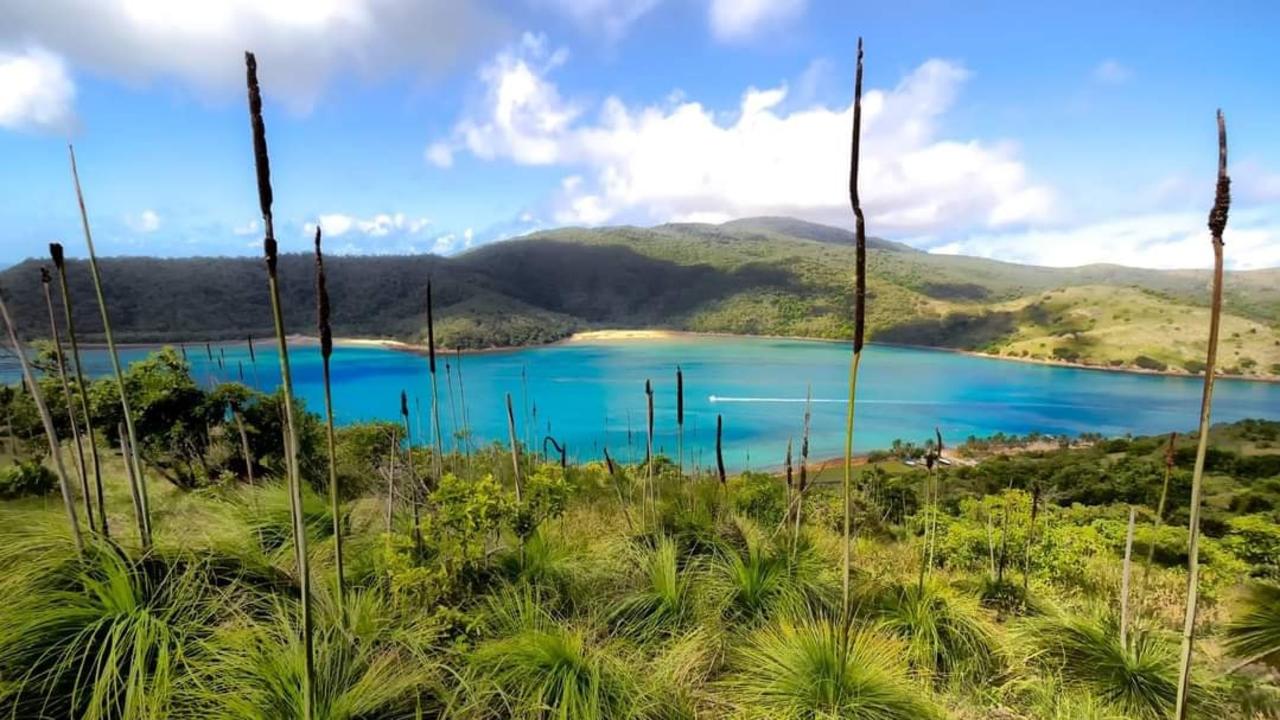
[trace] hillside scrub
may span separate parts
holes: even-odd
[[[757,472],[720,480],[655,458],[656,512],[638,513],[649,474],[644,465],[543,463],[533,452],[519,453],[523,493],[517,498],[510,452],[499,445],[441,456],[441,481],[422,497],[422,545],[415,547],[407,497],[386,495],[388,474],[405,488],[408,450],[383,424],[345,426],[334,437],[343,490],[337,524],[325,499],[329,474],[317,415],[301,411],[304,521],[311,572],[327,578],[334,568],[333,528],[343,528],[347,591],[340,609],[329,582],[315,583],[315,716],[327,718],[777,717],[918,718],[1161,717],[1170,700],[1170,647],[1180,620],[1186,556],[1187,472],[1177,457],[1163,527],[1151,526],[1162,480],[1163,438],[1122,438],[1044,447],[1008,456],[975,440],[972,463],[940,470],[930,578],[917,584],[925,537],[924,472],[898,462],[926,444],[898,443],[878,461],[856,469],[853,486],[852,632],[841,631],[841,489],[820,476],[808,488],[799,536],[777,530],[788,515],[785,478]],[[188,385],[180,357],[145,360],[126,391],[139,393],[141,444],[152,470],[190,464],[190,474],[153,487],[154,549],[144,553],[129,523],[123,464],[109,452],[104,467],[116,544],[89,537],[85,556],[76,555],[57,510],[30,496],[0,501],[0,630],[0,708],[5,714],[140,718],[297,716],[300,672],[298,569],[280,451],[277,397],[237,389],[261,474],[249,485],[230,414],[213,411],[230,390]],[[1280,712],[1265,598],[1280,566],[1280,476],[1272,465],[1280,422],[1246,421],[1213,429],[1203,517],[1200,644],[1222,651],[1199,653],[1191,706],[1239,720]],[[1133,645],[1120,648],[1114,631],[1128,505],[1140,507],[1134,558],[1154,549],[1149,581],[1132,601]],[[428,469],[434,449],[419,446],[413,467]],[[159,440],[188,438],[176,448]]]

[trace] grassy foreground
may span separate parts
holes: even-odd
[[[323,487],[310,487],[304,503],[315,610],[316,718],[1164,718],[1176,694],[1177,635],[1184,584],[1188,438],[1176,447],[1164,526],[1153,524],[1163,476],[1163,438],[1138,438],[1046,449],[1025,439],[968,443],[934,474],[901,462],[930,452],[907,444],[861,468],[856,480],[853,621],[847,630],[840,625],[841,506],[838,490],[819,477],[807,489],[797,533],[795,494],[780,475],[744,474],[722,486],[712,475],[682,475],[664,457],[655,459],[656,509],[645,509],[646,467],[548,464],[522,453],[522,497],[516,501],[510,453],[498,445],[444,457],[446,474],[423,498],[423,548],[415,549],[404,486],[408,458],[367,453],[366,482],[341,505],[348,592],[341,612],[333,596],[333,524]],[[128,494],[119,458],[104,448],[113,540],[91,539],[89,553],[76,556],[55,496],[22,497],[0,503],[0,716],[20,718],[289,718],[301,715],[298,581],[286,487],[273,477],[251,485],[231,477],[190,490],[158,481],[151,486],[155,548],[145,555],[131,535]],[[1280,576],[1280,454],[1277,423],[1247,422],[1216,429],[1207,487],[1199,643],[1190,717],[1236,718],[1277,717],[1280,638],[1274,580]],[[1127,643],[1118,635],[1126,520],[1130,505],[1138,508]],[[366,435],[344,428],[340,440],[345,473]],[[429,467],[429,450],[413,449],[415,467]]]

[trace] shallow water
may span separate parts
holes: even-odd
[[[788,438],[794,438],[798,457],[806,388],[811,385],[814,400],[811,439],[813,458],[833,457],[843,453],[844,407],[850,350],[847,344],[771,339],[680,336],[672,339],[604,340],[480,354],[439,357],[440,418],[448,439],[460,420],[460,388],[465,390],[468,419],[476,441],[506,440],[505,393],[512,393],[520,436],[540,446],[547,433],[567,444],[571,459],[599,459],[604,442],[618,460],[644,457],[645,378],[653,380],[656,414],[655,448],[674,457],[677,450],[675,422],[675,370],[678,362],[685,374],[685,461],[713,467],[716,414],[724,415],[725,463],[734,469],[776,467],[782,463]],[[996,360],[940,351],[869,345],[863,355],[858,397],[855,453],[886,447],[896,438],[923,442],[937,425],[949,443],[1000,432],[1148,434],[1196,427],[1202,384],[1200,379],[1099,371]],[[430,421],[430,385],[425,356],[374,347],[338,347],[333,358],[335,412],[338,423],[398,418],[400,390],[408,390],[415,434],[425,440]],[[256,368],[244,344],[214,345],[212,364],[202,344],[186,346],[196,379],[204,383],[238,379],[242,368],[246,384],[269,389],[280,382],[274,346],[258,342]],[[1214,421],[1227,421],[1250,417],[1280,418],[1280,384],[1221,380],[1215,386]],[[323,412],[319,346],[307,343],[290,349],[295,389],[311,411]],[[103,349],[86,353],[86,369],[95,377],[111,372]],[[11,361],[0,366],[0,381],[14,382],[18,375]],[[142,358],[149,349],[134,347],[121,350],[124,362]],[[225,368],[218,369],[219,352],[225,353]]]

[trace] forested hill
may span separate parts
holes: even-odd
[[[690,224],[544,231],[446,258],[425,255],[398,257],[334,256],[327,259],[336,334],[421,340],[425,326],[425,284],[433,278],[440,343],[467,348],[548,342],[581,329],[639,327],[838,338],[849,336],[853,252],[850,231],[784,218],[752,218],[718,225]],[[1065,269],[1019,265],[971,257],[935,255],[874,237],[869,242],[868,328],[874,340],[1107,365],[1195,371],[1204,355],[1209,277],[1208,271],[1159,271],[1099,265]],[[106,295],[119,340],[168,341],[238,338],[272,333],[264,269],[257,258],[110,258],[101,260]],[[1246,375],[1280,375],[1280,269],[1228,273],[1222,356],[1227,370]],[[314,334],[313,258],[296,254],[280,259],[287,328],[293,333]],[[47,318],[39,288],[39,261],[30,260],[1,272],[0,281],[25,332],[30,337],[47,335]],[[85,337],[101,337],[87,263],[75,261],[68,266],[78,328]]]

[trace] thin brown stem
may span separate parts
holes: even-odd
[[[1223,253],[1223,234],[1227,221],[1230,202],[1230,181],[1227,171],[1227,138],[1224,117],[1220,109],[1217,114],[1219,159],[1215,200],[1208,219],[1214,256],[1213,284],[1209,334],[1199,426],[1199,435],[1191,488],[1188,553],[1188,582],[1181,650],[1180,673],[1174,716],[1176,720],[1183,720],[1187,715],[1187,696],[1189,692],[1198,602],[1199,551],[1202,480],[1208,444],[1222,305],[1224,260]]]

